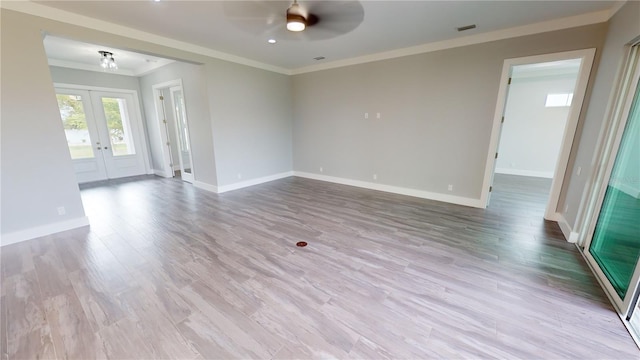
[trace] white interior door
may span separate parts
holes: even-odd
[[[102,152],[102,144],[97,125],[95,119],[89,91],[72,89],[56,89],[58,104],[71,157],[78,182],[82,183],[107,179],[107,174]]]
[[[493,185],[498,156],[499,154],[499,146],[502,135],[503,126],[504,122],[504,116],[506,108],[506,104],[508,103],[508,98],[511,81],[512,65],[509,70],[509,77],[507,81],[505,97],[504,98],[504,103],[502,107],[502,111],[501,120],[498,126],[499,128],[497,132],[497,144],[496,151],[494,159],[490,176],[490,182],[489,193],[488,191],[486,206],[489,206],[493,189]]]
[[[144,148],[145,144],[136,109],[134,95],[127,93],[95,91],[86,90],[57,88],[56,93],[61,116],[70,152],[78,182],[81,183],[146,174],[146,168]]]
[[[181,174],[182,180],[192,183],[194,179],[192,161],[190,139],[183,92],[181,86],[170,87],[171,101],[174,115],[177,146]]]

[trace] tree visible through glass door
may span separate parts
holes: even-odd
[[[130,124],[130,120],[128,116],[126,100],[122,98],[102,97],[102,104],[105,115],[111,146],[112,154],[114,156],[132,155],[136,154]]]
[[[81,95],[61,94],[57,94],[57,100],[70,153],[73,160],[78,159],[94,158],[93,148],[86,117]]]

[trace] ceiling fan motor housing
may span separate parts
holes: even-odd
[[[307,25],[307,21],[305,17],[302,13],[301,9],[297,1],[293,1],[295,2],[288,8],[286,13],[287,21],[287,29],[291,31],[303,31]]]

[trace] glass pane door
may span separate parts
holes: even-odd
[[[640,88],[638,86],[621,141],[596,225],[594,234],[589,251],[602,270],[621,299],[626,297],[640,253],[640,99]]]
[[[105,115],[111,146],[112,156],[135,155],[136,153],[133,139],[132,137],[131,122],[128,115],[126,100],[124,98],[110,97],[101,97],[102,107]]]
[[[73,160],[79,159],[94,158],[93,148],[82,97],[81,95],[61,94],[57,94],[57,100],[70,153]]]
[[[106,140],[102,149],[105,164],[109,178],[117,178],[141,175],[146,173],[144,146],[144,138],[142,124],[134,95],[122,92],[90,91],[98,130],[101,138]]]
[[[106,169],[103,156],[103,147],[96,123],[92,105],[90,92],[85,90],[73,89],[66,89],[58,88],[56,91],[56,97],[66,138],[76,177],[79,183],[103,180],[107,178]]]

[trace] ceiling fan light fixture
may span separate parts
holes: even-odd
[[[299,32],[305,30],[306,26],[306,21],[304,17],[302,15],[294,14],[287,13],[287,30],[294,32]]]
[[[103,69],[108,70],[116,70],[119,68],[118,67],[113,56],[113,53],[106,51],[99,51],[97,52],[101,55],[100,60],[100,65]]]
[[[305,17],[302,14],[299,5],[296,0],[294,0],[293,4],[288,8],[286,13],[287,19],[287,25],[286,23],[287,30],[294,32],[299,32],[305,30],[307,25]]]

